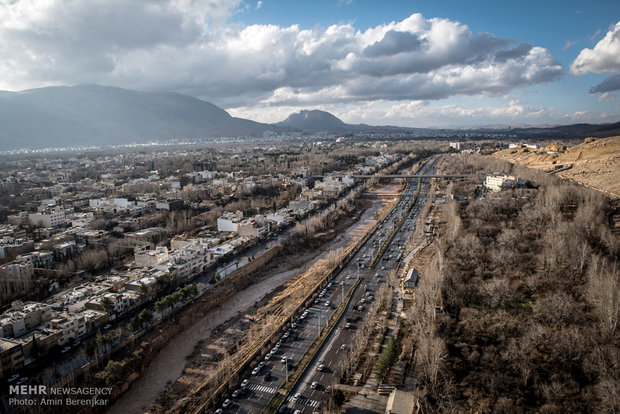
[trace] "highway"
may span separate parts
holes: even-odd
[[[418,198],[402,226],[393,238],[382,257],[376,264],[375,269],[368,269],[374,256],[408,208],[414,197],[402,197],[387,218],[362,247],[357,254],[325,288],[300,317],[290,322],[290,328],[280,339],[280,343],[268,359],[262,358],[263,367],[254,370],[255,374],[248,373],[235,395],[229,397],[229,404],[223,409],[223,413],[261,413],[279,387],[294,370],[296,365],[326,322],[354,286],[357,278],[361,279],[354,292],[343,315],[321,349],[318,355],[306,369],[284,403],[281,412],[310,413],[317,411],[330,394],[325,391],[338,381],[340,373],[339,361],[348,348],[357,327],[366,315],[369,302],[381,284],[386,283],[385,274],[398,265],[397,257],[401,256],[399,243],[404,244],[412,230],[425,202],[424,195]],[[410,180],[404,192],[411,193],[418,191],[425,195],[428,191],[428,179],[422,178],[418,180]],[[420,170],[419,174],[433,174],[434,159],[429,159]],[[252,368],[259,364],[257,359]]]

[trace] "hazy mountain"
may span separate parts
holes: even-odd
[[[15,92],[0,91],[0,150],[24,148],[64,147],[75,146],[117,144],[176,138],[187,138],[191,139],[226,136],[262,136],[263,132],[276,129],[273,125],[264,124],[230,116],[226,111],[206,101],[177,93],[149,93],[111,87],[89,85],[69,87],[51,87]]]
[[[521,137],[533,136],[532,137],[569,138],[602,137],[606,137],[620,135],[620,122],[609,124],[586,124],[588,123],[564,125],[548,127],[539,127],[513,128],[509,133]]]
[[[293,128],[308,132],[345,131],[351,129],[350,126],[345,123],[331,113],[319,110],[301,110],[300,112],[291,114],[283,121],[276,123],[277,126]]]

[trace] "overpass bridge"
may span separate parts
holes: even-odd
[[[486,174],[392,174],[388,175],[329,175],[313,176],[309,178],[324,178],[328,177],[337,178],[355,178],[359,179],[384,178],[388,178],[393,179],[393,178],[416,179],[436,178],[440,179],[463,178],[479,178],[486,177]]]

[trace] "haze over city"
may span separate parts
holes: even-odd
[[[450,127],[618,122],[620,111],[617,92],[620,87],[620,5],[614,1],[576,2],[456,2],[446,1],[420,2],[402,1],[385,3],[349,0],[303,2],[277,1],[193,1],[149,2],[103,1],[77,2],[20,0],[0,4],[0,90],[15,91],[58,85],[98,84],[147,91],[178,92],[209,101],[227,110],[231,115],[267,123],[277,122],[302,109],[320,109],[333,113],[345,122],[416,127]]]

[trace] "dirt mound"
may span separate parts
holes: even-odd
[[[566,151],[566,146],[556,142],[557,143],[553,143],[547,146],[542,149],[544,151],[555,151],[557,152],[562,151]]]
[[[561,177],[573,180],[582,184],[596,189],[606,194],[613,199],[620,199],[620,136],[606,138],[586,138],[583,143],[573,147],[567,147],[556,142],[539,150],[515,149],[508,149],[496,152],[493,156],[517,164],[525,165],[532,168],[552,172]]]

